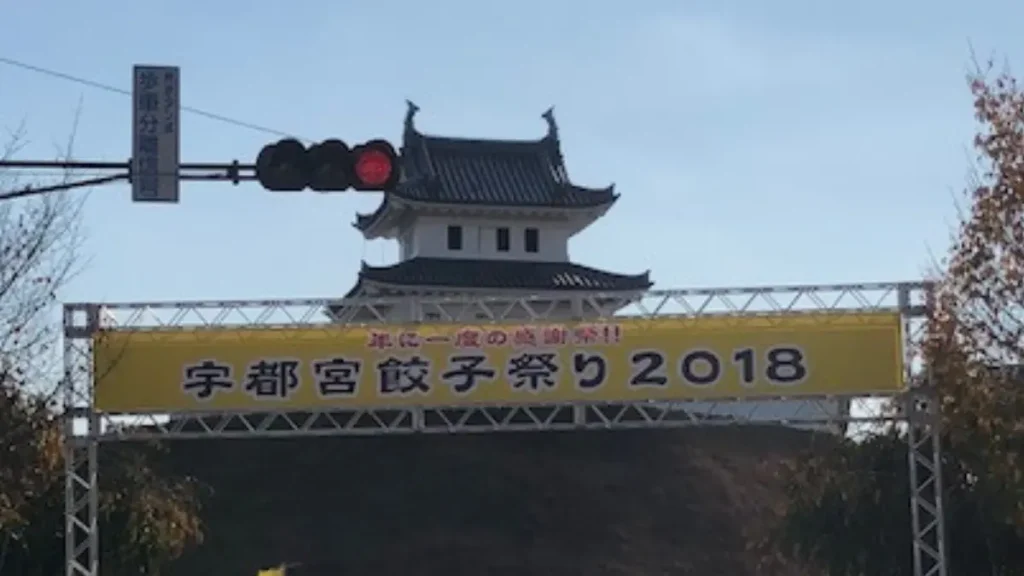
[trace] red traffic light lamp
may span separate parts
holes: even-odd
[[[287,139],[267,146],[259,154],[256,164],[256,177],[263,187],[272,191],[298,191],[308,188],[321,192],[344,191],[350,189],[362,191],[388,191],[398,183],[400,173],[397,153],[388,141],[376,139],[350,149],[342,140],[330,139],[314,145],[307,149],[297,140]]]
[[[352,150],[354,180],[352,184],[353,189],[361,191],[389,190],[397,184],[399,176],[399,169],[397,161],[397,154],[392,146],[387,141],[378,139],[370,141]]]

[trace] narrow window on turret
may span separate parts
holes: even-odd
[[[524,243],[525,251],[531,253],[537,253],[539,250],[539,232],[537,228],[525,228]]]
[[[497,251],[502,252],[506,252],[510,251],[510,229],[502,227],[496,230],[496,243]]]
[[[462,250],[463,244],[463,231],[461,226],[448,226],[447,231],[447,245],[449,250],[455,251]]]

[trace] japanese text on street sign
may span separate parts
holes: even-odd
[[[180,189],[179,177],[180,145],[180,72],[178,67],[135,66],[133,70],[132,185],[132,200],[138,202],[178,202]]]
[[[625,320],[615,323],[458,326],[454,325],[358,327],[322,326],[302,329],[187,331],[102,330],[94,343],[95,409],[111,412],[160,412],[358,407],[483,405],[587,401],[682,400],[892,393],[903,389],[901,321],[897,314],[844,315]]]

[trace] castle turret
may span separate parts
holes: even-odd
[[[582,292],[615,295],[616,306],[653,286],[648,273],[622,274],[603,270],[570,261],[568,240],[604,215],[618,199],[613,187],[587,188],[569,180],[552,109],[544,114],[548,132],[538,140],[493,140],[444,137],[424,134],[415,129],[414,118],[419,107],[409,101],[400,153],[402,176],[397,188],[387,193],[374,213],[358,215],[354,225],[368,239],[397,239],[400,247],[399,262],[388,266],[363,265],[356,283],[347,296],[396,296],[422,294],[518,294]],[[390,319],[403,320],[402,312],[395,310]]]

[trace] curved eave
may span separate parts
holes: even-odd
[[[341,299],[346,299],[378,296],[383,297],[394,297],[412,293],[463,295],[479,290],[484,293],[492,293],[498,289],[482,289],[460,286],[425,284],[404,284],[392,282],[384,282],[364,277],[365,270],[378,268],[363,262],[355,284]],[[596,290],[589,288],[569,288],[538,290],[534,289],[508,289],[502,291],[509,294],[558,293],[605,294],[610,297],[615,294],[620,294],[615,298],[621,298],[622,294],[638,294],[653,288],[649,270],[641,274],[633,275],[621,275],[628,285],[616,290]],[[358,314],[358,307],[352,308],[343,304],[329,305],[326,314],[332,321],[344,321],[346,310]]]
[[[603,289],[591,286],[551,286],[543,288],[519,287],[488,287],[457,285],[417,281],[407,283],[397,282],[393,279],[374,277],[374,272],[384,272],[401,265],[401,263],[387,266],[373,266],[363,261],[358,276],[357,287],[373,286],[379,289],[400,292],[411,287],[417,287],[435,289],[455,292],[469,290],[502,291],[518,293],[543,292],[569,292],[597,294],[602,293],[643,292],[651,289],[654,283],[650,279],[650,270],[635,275],[617,274],[594,270],[604,275],[615,277],[619,286]]]
[[[372,239],[377,238],[385,234],[389,223],[393,223],[401,215],[405,207],[402,201],[396,202],[390,199],[390,194],[386,194],[381,203],[375,211],[369,214],[357,214],[353,226],[365,235],[366,239]]]
[[[566,205],[544,203],[496,204],[485,202],[457,202],[434,201],[420,198],[414,199],[408,198],[395,191],[386,195],[376,210],[368,214],[357,214],[353,226],[369,238],[376,238],[383,234],[386,224],[408,208],[429,207],[445,208],[456,211],[461,207],[483,208],[488,207],[498,210],[514,210],[518,209],[574,212],[591,211],[596,210],[603,214],[617,202],[620,195],[613,192],[614,186],[594,191],[595,195],[601,194],[602,198],[596,198],[593,203]]]
[[[360,279],[358,285],[360,290],[371,287],[389,294],[404,294],[417,289],[449,294],[463,294],[479,292],[484,293],[523,294],[521,295],[567,293],[592,294],[604,294],[608,295],[640,293],[651,289],[652,284],[647,273],[636,276],[636,286],[624,286],[620,288],[603,290],[585,287],[566,287],[525,289],[519,288],[481,288],[435,284],[404,284],[366,279]]]
[[[634,275],[619,275],[623,286],[613,291],[615,292],[640,292],[650,290],[654,283],[650,279],[650,269],[642,273]],[[581,288],[575,288],[572,290],[581,291],[594,291],[593,289]]]
[[[638,281],[639,290],[645,291],[649,290],[654,286],[654,282],[650,278],[650,270],[646,271],[633,277]]]
[[[530,202],[497,204],[487,201],[460,200],[455,202],[441,198],[435,200],[427,196],[416,195],[408,193],[403,187],[399,186],[389,194],[411,203],[443,205],[492,206],[499,208],[563,209],[567,210],[590,209],[613,204],[620,196],[614,192],[614,184],[604,188],[590,188],[573,185],[566,185],[565,189],[578,194],[583,194],[590,197],[585,201],[569,204],[553,202],[534,203]]]
[[[359,213],[356,214],[356,219],[352,224],[355,228],[361,231],[366,231],[373,226],[376,221],[382,216],[384,211],[390,206],[385,198],[375,211],[367,214]]]

